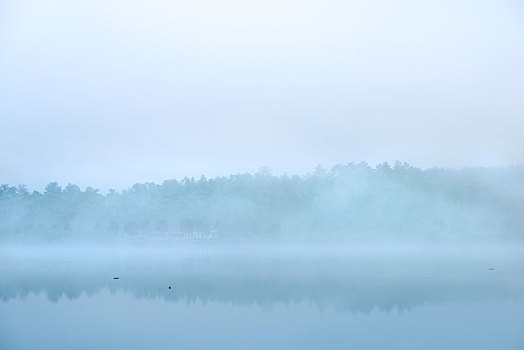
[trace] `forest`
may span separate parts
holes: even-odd
[[[0,187],[0,240],[5,241],[28,241],[144,239],[163,233],[215,232],[218,240],[302,240],[311,241],[365,239],[376,240],[521,240],[524,236],[524,165],[503,167],[450,169],[446,168],[422,169],[397,161],[394,165],[383,163],[373,167],[365,163],[351,163],[334,166],[329,170],[319,166],[312,172],[301,175],[272,175],[270,169],[262,168],[255,174],[246,173],[212,178],[190,178],[166,180],[161,184],[150,183],[136,184],[120,191],[111,190],[103,194],[91,187],[83,189],[73,184],[62,186],[55,182],[49,183],[42,192],[28,190],[25,185],[12,186],[5,184]]]

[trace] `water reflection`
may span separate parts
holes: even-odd
[[[322,308],[330,307],[340,311],[367,313],[374,309],[384,310],[410,310],[420,305],[456,302],[519,301],[524,297],[523,264],[518,255],[504,254],[495,256],[450,254],[427,256],[420,254],[258,254],[251,252],[240,254],[168,254],[164,251],[160,254],[114,256],[108,255],[69,255],[37,257],[11,256],[2,258],[0,296],[3,302],[26,298],[32,294],[44,293],[50,301],[55,302],[64,298],[73,300],[83,295],[95,295],[106,289],[113,293],[122,291],[138,298],[153,299],[157,298],[189,304],[197,302],[212,302],[269,307],[275,304],[288,304],[307,303]]]

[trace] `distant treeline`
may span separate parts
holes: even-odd
[[[524,167],[446,169],[434,168],[423,170],[398,161],[393,166],[383,163],[373,168],[365,163],[337,165],[328,171],[320,166],[306,175],[289,175],[273,176],[266,169],[254,174],[239,174],[226,177],[168,180],[160,184],[148,183],[135,185],[120,192],[111,190],[105,195],[90,187],[83,191],[74,183],[63,187],[55,182],[48,184],[44,192],[30,191],[23,185],[16,187],[5,185],[0,186],[0,236],[5,240],[28,239],[32,240],[89,239],[144,236],[150,233],[173,232],[219,232],[222,239],[305,239],[309,240],[362,238],[393,239],[520,239],[524,237]]]

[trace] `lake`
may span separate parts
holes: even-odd
[[[385,349],[524,349],[524,254],[521,246],[499,245],[419,245],[415,244],[313,245],[232,245],[186,245],[110,247],[92,246],[0,247],[0,349],[7,349]]]

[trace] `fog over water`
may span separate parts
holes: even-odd
[[[30,348],[42,342],[55,348],[66,348],[78,343],[84,348],[125,346],[132,349],[180,345],[206,349],[212,345],[222,348],[240,348],[240,343],[254,349],[299,347],[314,349],[323,346],[339,349],[349,346],[365,348],[415,348],[423,344],[430,349],[445,347],[452,349],[468,348],[487,349],[497,346],[507,349],[519,349],[523,344],[524,310],[523,247],[514,245],[347,245],[258,245],[234,244],[209,246],[189,244],[176,247],[163,245],[135,246],[54,246],[47,247],[3,247],[0,262],[2,282],[0,289],[0,343],[9,348]]]
[[[309,0],[195,0],[191,1],[85,0],[3,0],[0,9],[0,349],[335,349],[524,350],[524,36],[524,5],[523,1]]]
[[[511,278],[524,272],[522,246],[406,245],[284,245],[277,247],[270,245],[244,245],[213,246],[186,245],[182,247],[149,246],[143,247],[58,246],[43,248],[12,247],[4,251],[2,274],[4,283],[0,298],[5,301],[43,292],[50,301],[57,302],[63,299],[73,300],[84,295],[96,295],[104,290],[123,291],[139,298],[160,298],[176,302],[212,302],[266,306],[280,303],[291,304],[304,302],[321,307],[333,307],[342,311],[369,312],[376,308],[386,311],[397,310],[410,310],[427,303],[472,302],[507,300],[522,301],[524,290],[524,280]]]

